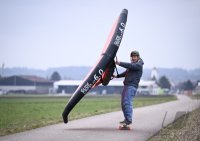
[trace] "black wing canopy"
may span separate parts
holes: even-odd
[[[129,10],[123,9],[120,15],[117,19],[113,26],[106,43],[100,56],[97,62],[94,66],[90,71],[83,81],[79,86],[70,99],[67,104],[62,114],[64,123],[67,123],[68,121],[68,115],[73,108],[82,98],[90,89],[102,83],[104,85],[108,85],[109,81],[110,81],[114,71],[115,65],[114,58],[120,45],[123,35],[125,28],[126,23],[127,19],[128,11]]]

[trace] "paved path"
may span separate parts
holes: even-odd
[[[195,109],[200,106],[200,101],[190,99],[186,96],[179,95],[177,101],[170,102],[156,105],[134,109],[134,115],[133,130],[128,131],[124,131],[118,130],[118,122],[123,119],[121,112],[115,112],[94,116],[87,118],[72,121],[67,124],[62,123],[54,125],[44,127],[24,132],[6,136],[0,137],[0,141],[56,141],[54,140],[63,141],[122,141],[144,141],[146,140],[160,130],[162,127],[163,120],[166,112],[167,114],[164,124],[165,126],[170,123],[174,121],[175,116],[177,112],[182,111],[191,111]]]

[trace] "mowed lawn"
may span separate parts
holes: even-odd
[[[27,130],[40,127],[51,124],[62,122],[62,113],[64,108],[66,104],[70,97],[42,96],[0,96],[0,136],[18,132]],[[71,120],[99,114],[114,111],[120,110],[120,95],[106,96],[88,96],[86,95],[75,107],[72,111],[69,116],[69,120]],[[134,107],[139,107],[144,106],[161,103],[177,99],[173,96],[150,96],[152,97],[146,96],[148,97],[136,97],[134,101]]]

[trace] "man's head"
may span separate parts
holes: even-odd
[[[130,55],[131,59],[131,62],[137,62],[138,61],[140,57],[139,52],[135,50],[136,51],[132,51]]]

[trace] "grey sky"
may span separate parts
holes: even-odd
[[[129,61],[129,55],[132,50],[138,50],[145,63],[144,68],[162,67],[171,68],[178,67],[188,69],[200,68],[199,58],[200,48],[200,0],[108,0],[98,0],[94,1],[90,0],[17,0],[0,0],[0,64],[5,63],[5,67],[24,67],[46,69],[49,67],[70,66],[91,66],[95,63],[99,56],[114,22],[119,15],[122,9],[125,8],[129,11],[124,37],[117,55],[120,61]]]

